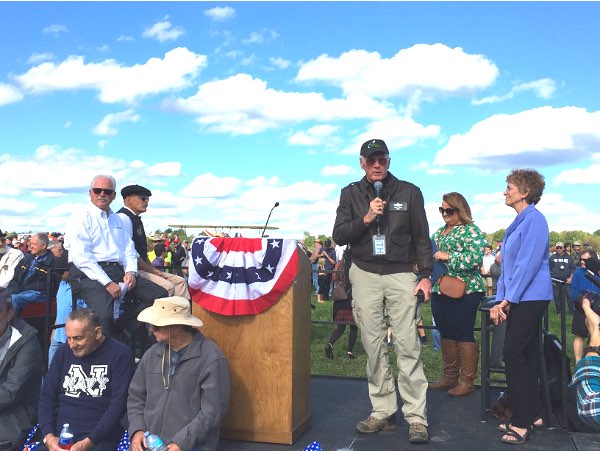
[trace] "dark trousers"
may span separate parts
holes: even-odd
[[[540,329],[542,316],[549,303],[545,301],[527,301],[512,305],[508,314],[503,354],[506,368],[506,377],[509,396],[512,412],[511,424],[520,428],[529,428],[536,419],[540,416],[541,408],[539,388],[540,348]]]
[[[357,325],[349,325],[349,332],[347,350],[348,352],[352,352],[356,342],[357,338]],[[328,342],[332,345],[339,339],[346,329],[346,325],[338,324],[336,329],[332,333],[330,337]]]
[[[554,299],[557,314],[561,312],[561,306],[566,302],[565,312],[567,310],[567,306],[569,312],[573,313],[574,309],[573,301],[570,296],[569,290],[569,286],[565,284],[561,284],[555,283],[553,287]]]
[[[462,298],[458,299],[451,298],[442,294],[431,293],[431,308],[435,323],[440,333],[442,339],[447,339],[462,342],[475,342],[474,327],[476,317],[480,301],[483,295],[484,294],[480,292],[465,294]]]
[[[73,297],[83,299],[90,308],[99,314],[103,331],[107,335],[115,337],[115,332],[113,326],[113,318],[114,300],[102,284],[97,281],[89,279],[85,274],[71,263],[69,281],[71,285]],[[126,299],[134,301],[137,309],[141,309],[152,305],[155,299],[169,296],[167,291],[158,285],[144,278],[139,277],[136,282],[134,289],[127,293]],[[112,281],[118,283],[123,281],[124,271],[121,265],[109,265],[102,268]]]

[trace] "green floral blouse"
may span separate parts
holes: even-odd
[[[449,258],[447,262],[448,272],[449,276],[456,277],[466,282],[466,293],[482,292],[486,292],[485,283],[480,273],[486,244],[485,239],[481,231],[474,223],[469,224],[463,224],[455,226],[445,237],[444,234],[445,226],[440,227],[433,235],[432,239],[437,245],[439,250],[449,254]],[[436,293],[440,293],[439,286],[436,282],[433,287],[432,291]]]

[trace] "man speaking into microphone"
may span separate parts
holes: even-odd
[[[387,332],[383,311],[389,316],[394,338],[394,345],[397,357],[399,390],[403,402],[402,413],[409,426],[409,442],[414,443],[428,442],[426,406],[427,381],[424,374],[415,318],[418,292],[422,290],[425,300],[429,299],[431,288],[430,277],[433,265],[432,250],[422,193],[418,187],[408,182],[399,180],[388,171],[391,161],[386,143],[380,139],[372,139],[363,144],[360,151],[360,165],[365,173],[364,177],[342,189],[333,232],[333,240],[340,245],[350,244],[352,259],[349,275],[352,288],[354,318],[361,330],[361,341],[367,355],[367,377],[372,410],[368,418],[357,423],[356,429],[359,433],[368,434],[380,431],[389,432],[397,430],[395,414],[398,409],[395,385],[384,340]],[[416,262],[419,274],[415,275],[413,267]]]

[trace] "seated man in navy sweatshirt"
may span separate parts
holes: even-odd
[[[67,344],[62,345],[56,352],[43,383],[38,412],[40,427],[44,443],[50,451],[59,451],[58,438],[64,423],[68,423],[74,435],[73,451],[86,451],[92,449],[99,451],[115,451],[124,430],[120,422],[126,411],[128,387],[134,372],[134,361],[132,353],[126,345],[103,334],[99,315],[92,310],[86,308],[72,311],[67,318],[66,327]]]

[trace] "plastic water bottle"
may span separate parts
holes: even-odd
[[[62,449],[69,449],[73,446],[74,436],[70,428],[69,423],[65,423],[60,433],[59,438],[59,442],[58,446]]]
[[[155,434],[153,434],[147,431],[143,434],[146,440],[147,449],[150,451],[166,451],[167,449],[163,442],[161,438]]]

